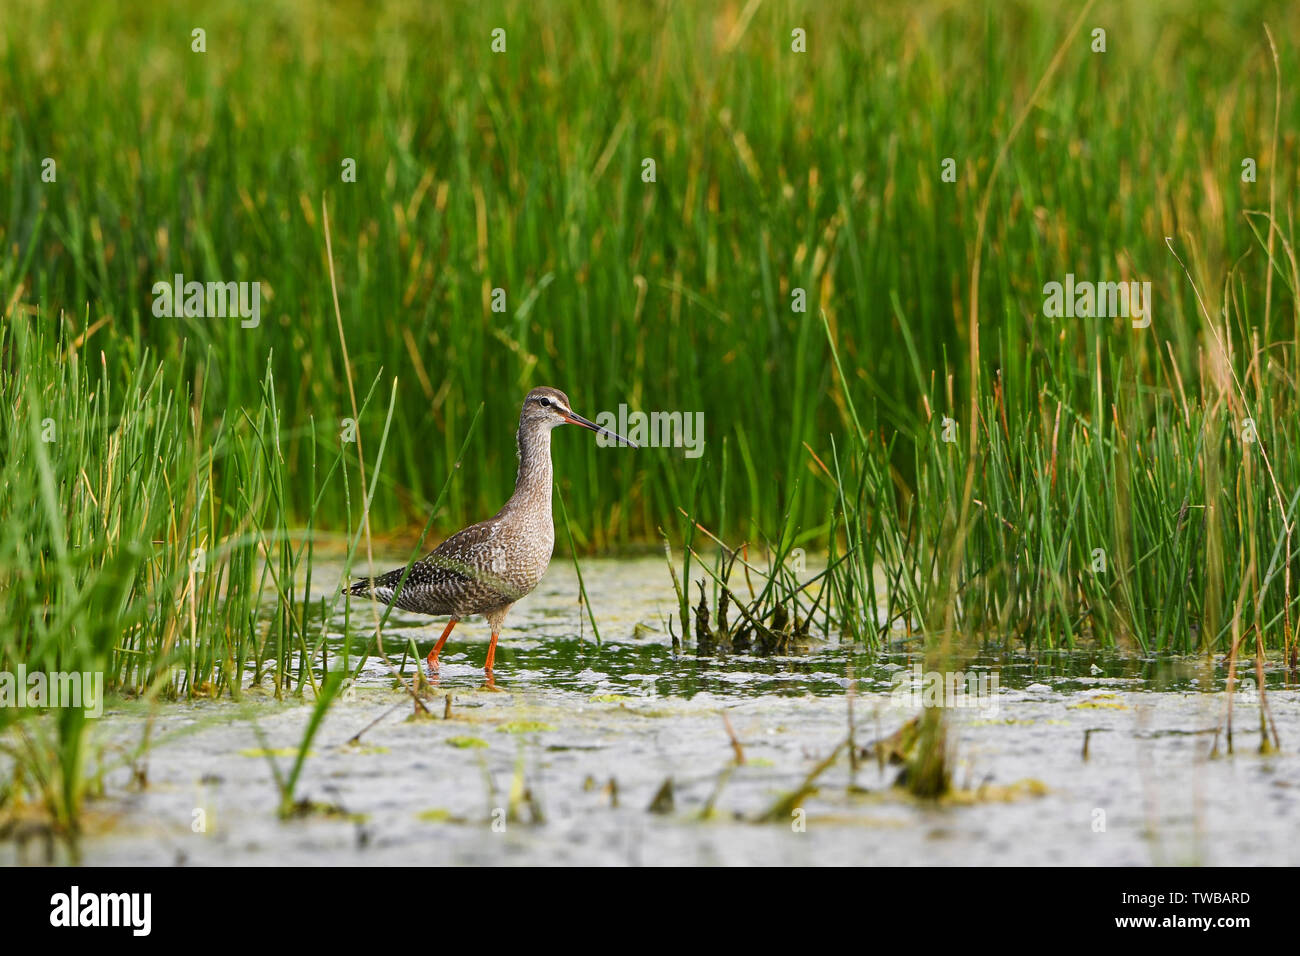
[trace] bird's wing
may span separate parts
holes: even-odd
[[[517,587],[507,578],[505,561],[506,553],[505,542],[496,540],[501,530],[497,520],[491,519],[468,527],[444,540],[422,563],[496,591],[505,599],[515,600],[522,596]]]
[[[411,566],[400,594],[395,592],[406,568],[398,568],[375,576],[373,591],[368,578],[357,581],[348,590],[352,593],[424,613],[452,613],[467,603],[476,604],[487,598],[493,601],[499,599],[509,603],[521,596],[520,590],[505,577],[500,559],[504,552],[504,547],[494,547],[494,539],[500,531],[492,520],[467,527],[446,539],[427,556]]]

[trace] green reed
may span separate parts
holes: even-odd
[[[733,467],[701,488],[700,511],[714,524],[723,507],[773,529],[790,507],[803,528],[825,521],[831,489],[797,480],[812,468],[805,443],[825,458],[846,425],[841,387],[830,373],[820,314],[828,316],[865,429],[881,434],[918,429],[936,376],[952,368],[958,396],[967,389],[965,309],[976,212],[993,155],[1069,24],[1069,13],[1048,2],[870,8],[849,2],[759,4],[743,22],[734,4],[634,8],[599,0],[547,4],[317,5],[279,0],[254,10],[233,0],[202,4],[207,52],[191,52],[192,11],[76,0],[19,4],[0,29],[0,229],[3,288],[73,324],[116,373],[150,349],[202,384],[208,409],[229,415],[261,403],[269,356],[286,467],[284,502],[300,526],[310,510],[312,443],[350,416],[322,255],[321,195],[330,197],[342,317],[359,382],[383,372],[400,379],[391,452],[373,514],[377,528],[419,529],[473,412],[482,403],[490,439],[474,446],[437,529],[443,533],[493,512],[511,491],[514,446],[505,436],[526,388],[543,381],[566,389],[584,415],[618,407],[704,411],[711,457],[728,440]],[[1112,330],[1105,343],[1146,388],[1169,360],[1193,389],[1204,344],[1185,278],[1163,243],[1174,227],[1202,277],[1219,274],[1254,246],[1243,212],[1293,200],[1294,156],[1284,148],[1270,168],[1273,86],[1260,21],[1293,38],[1300,13],[1264,0],[1227,17],[1196,21],[1174,3],[1104,11],[1110,50],[1093,54],[1085,31],[1012,148],[993,189],[979,299],[988,395],[997,381],[1007,400],[1030,401],[1046,387],[1087,412],[1093,328],[1042,319],[1040,286],[1070,271],[1102,279],[1137,274],[1154,282],[1161,317],[1146,337]],[[592,518],[580,538],[594,548],[656,538],[690,491],[678,449],[613,459],[577,442],[555,449],[572,512]],[[263,282],[262,323],[153,316],[151,286],[178,273],[194,279]],[[1268,313],[1252,319],[1271,343],[1293,337],[1289,292],[1279,280]],[[331,484],[316,511],[322,530],[342,530],[346,510],[341,484]],[[1257,290],[1269,270],[1255,253],[1242,266],[1242,281]],[[1257,183],[1239,181],[1243,156],[1261,164]],[[910,485],[915,461],[901,449],[893,465]],[[791,52],[792,27],[807,30],[809,53]],[[493,28],[507,29],[507,53],[491,52]],[[43,158],[57,160],[57,183],[40,181]],[[1284,130],[1300,117],[1291,97],[1281,104]],[[1282,76],[1294,74],[1295,50],[1282,44]],[[642,182],[644,159],[656,160],[657,181]],[[953,157],[956,183],[941,180],[944,158]],[[1102,407],[1128,378],[1105,382]],[[356,160],[356,183],[342,181],[347,158]],[[505,290],[505,312],[491,311],[496,288]]]

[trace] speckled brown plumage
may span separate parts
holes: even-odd
[[[418,613],[451,617],[453,622],[473,614],[486,614],[495,640],[508,608],[536,587],[547,569],[553,551],[551,429],[567,422],[605,432],[573,413],[566,395],[555,388],[534,388],[524,400],[517,436],[519,466],[514,494],[494,517],[457,532],[414,565],[398,593],[403,567],[374,576],[373,586],[367,577],[346,588],[349,593]],[[430,667],[435,667],[441,640],[430,656]],[[487,669],[492,670],[490,648]]]

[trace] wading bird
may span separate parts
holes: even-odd
[[[553,551],[551,430],[562,424],[576,424],[635,448],[636,444],[574,413],[564,393],[548,386],[530,390],[523,403],[517,436],[519,466],[514,494],[493,518],[466,528],[446,539],[425,558],[412,565],[403,583],[404,567],[353,583],[346,591],[409,611],[451,618],[427,658],[430,674],[438,671],[438,657],[454,626],[467,615],[484,614],[492,632],[484,666],[488,682],[492,682],[494,657],[501,626],[511,606],[537,586],[548,566]]]

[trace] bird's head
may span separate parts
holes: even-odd
[[[611,438],[631,447],[637,447],[633,442],[574,413],[567,396],[560,390],[544,386],[540,386],[531,390],[525,398],[521,414],[521,427],[540,426],[549,429],[565,424],[575,424]]]

